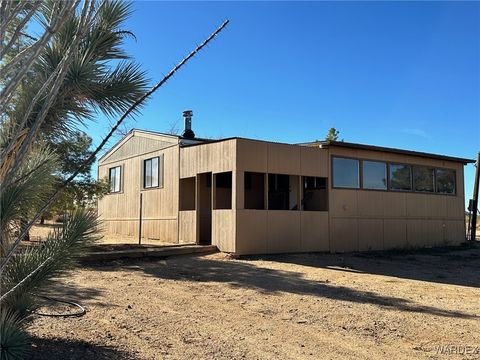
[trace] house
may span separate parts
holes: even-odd
[[[98,202],[98,211],[105,225],[106,232],[128,236],[138,236],[140,229],[142,237],[173,243],[215,244],[221,251],[239,254],[255,254],[293,252],[343,252],[461,244],[465,239],[464,198],[464,165],[473,161],[468,159],[337,141],[322,141],[300,144],[286,144],[241,138],[215,140],[197,139],[191,129],[191,111],[185,111],[186,129],[182,137],[142,130],[132,130],[99,160],[98,177],[109,177],[112,191]]]

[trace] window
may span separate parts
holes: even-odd
[[[321,177],[303,177],[302,210],[309,211],[328,211],[327,190],[327,178]]]
[[[436,192],[443,194],[455,194],[456,184],[456,174],[455,170],[443,169],[436,169],[435,177],[436,181]]]
[[[248,172],[244,172],[244,209],[257,209],[261,210],[265,209],[265,173]]]
[[[434,192],[434,169],[432,168],[421,166],[414,166],[413,169],[414,190],[421,192]]]
[[[333,157],[333,187],[350,188],[359,188],[359,161],[354,159],[341,158],[337,157]]]
[[[121,166],[117,166],[109,169],[109,176],[110,192],[113,193],[120,192],[121,190]]]
[[[411,166],[403,164],[392,164],[389,166],[390,170],[390,190],[397,190],[410,191],[412,190],[411,179]]]
[[[163,162],[160,161],[160,157],[156,157],[144,160],[143,184],[145,189],[150,188],[158,187],[162,185],[160,180],[161,178],[161,174],[160,169]]]
[[[180,179],[180,211],[195,210],[195,196],[196,194],[195,189],[196,185],[196,181],[195,177]]]
[[[387,170],[386,163],[382,162],[372,161],[368,161],[364,160],[362,163],[362,187],[365,189],[372,189],[387,190]]]
[[[214,209],[232,209],[232,172],[224,172],[222,173],[218,173],[213,175],[215,184],[214,199]]]

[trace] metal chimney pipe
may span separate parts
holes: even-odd
[[[183,110],[184,124],[184,131],[182,136],[187,139],[191,139],[195,138],[195,135],[192,129],[192,121],[193,111],[191,110],[185,110],[184,112]]]

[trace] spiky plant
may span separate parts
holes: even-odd
[[[97,237],[98,220],[95,214],[81,209],[71,212],[61,229],[52,232],[40,246],[18,247],[21,233],[38,214],[58,184],[59,159],[49,145],[70,134],[100,111],[108,115],[116,115],[123,112],[145,93],[147,82],[144,72],[128,58],[122,47],[124,38],[132,34],[120,28],[131,12],[131,5],[120,1],[108,1],[100,2],[84,0],[81,9],[75,10],[81,1],[0,2],[0,96],[0,261],[0,359],[21,359],[29,345],[23,325],[37,305],[35,293],[46,288],[52,278],[63,274],[74,267],[76,260]],[[38,38],[19,36],[29,19],[49,28]]]
[[[79,210],[70,214],[62,229],[51,234],[42,246],[19,251],[20,242],[34,223],[55,200],[61,190],[70,184],[91,162],[126,118],[137,111],[144,101],[169,80],[175,73],[223,30],[228,23],[228,19],[146,93],[144,88],[147,84],[144,74],[128,57],[122,49],[123,38],[132,34],[120,27],[131,11],[130,5],[120,1],[73,0],[61,1],[0,0],[0,197],[0,250],[0,360],[21,358],[27,349],[24,327],[25,320],[36,305],[33,293],[45,287],[53,276],[60,275],[74,266],[75,260],[95,238],[97,221],[94,215],[84,210]],[[86,160],[60,184],[52,187],[51,178],[57,160],[46,144],[76,129],[77,125],[93,118],[97,111],[110,115],[121,115],[101,142]],[[37,38],[24,34],[32,18],[46,30]]]

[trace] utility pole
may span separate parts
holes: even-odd
[[[477,157],[476,164],[476,168],[474,184],[473,195],[471,205],[472,218],[471,219],[470,238],[471,242],[476,240],[476,227],[477,223],[478,203],[479,187],[480,165],[480,152],[478,152]]]

